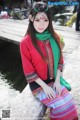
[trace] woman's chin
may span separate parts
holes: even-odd
[[[41,33],[42,33],[46,30],[39,30],[36,32]]]

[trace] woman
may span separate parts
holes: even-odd
[[[42,2],[37,2],[33,7],[30,13],[29,20],[29,24],[27,32],[20,44],[20,49],[22,61],[23,69],[26,79],[30,86],[30,88],[34,96],[41,102],[45,105],[50,108],[50,120],[78,120],[77,112],[71,96],[68,91],[69,90],[71,89],[61,76],[63,69],[63,60],[61,48],[60,39],[56,32],[54,30],[52,26],[52,20],[50,15],[50,11],[47,5],[48,4],[46,4]],[[65,86],[66,84],[66,88]]]

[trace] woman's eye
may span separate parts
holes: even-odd
[[[45,19],[46,22],[50,20],[46,19]]]
[[[35,19],[35,21],[40,21],[37,19]]]

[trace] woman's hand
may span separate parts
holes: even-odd
[[[50,99],[54,99],[56,96],[54,91],[50,86],[46,85],[43,87],[43,89],[48,99],[49,98]]]
[[[61,90],[61,85],[59,81],[55,80],[54,84],[53,85],[53,89],[60,95],[61,95],[62,89]]]
[[[34,81],[39,84],[42,88],[46,95],[49,99],[51,98],[52,99],[56,97],[55,93],[53,89],[54,88],[52,88],[45,83],[44,81],[39,78],[36,80]]]
[[[62,72],[58,69],[57,68],[57,73],[55,81],[53,85],[53,89],[60,95],[61,95],[62,90],[60,82],[60,76],[62,76]]]

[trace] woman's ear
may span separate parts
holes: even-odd
[[[33,15],[29,15],[29,20],[33,22],[34,17],[31,16]]]

